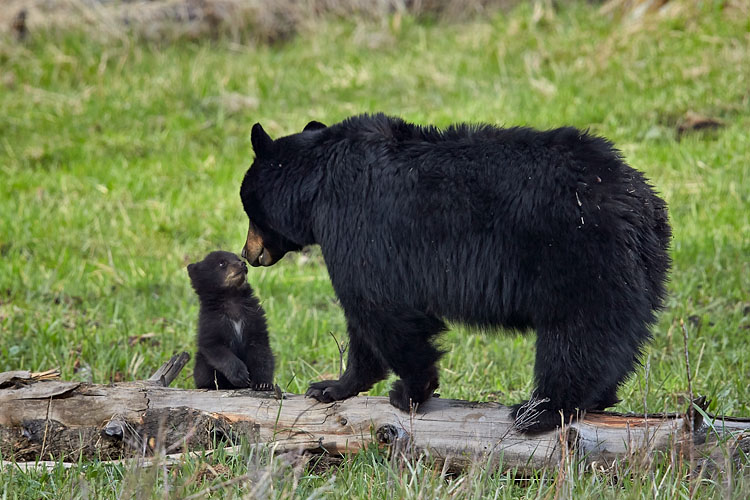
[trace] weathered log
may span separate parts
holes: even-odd
[[[169,386],[179,374],[190,359],[190,355],[186,352],[183,352],[172,356],[172,358],[165,363],[148,379],[151,382],[156,383],[164,387]]]
[[[508,408],[498,404],[433,398],[412,415],[392,408],[387,398],[362,396],[326,405],[300,395],[238,390],[215,391],[174,389],[147,381],[104,385],[59,381],[35,381],[28,372],[15,372],[13,376],[0,373],[0,452],[6,460],[56,460],[77,461],[79,457],[105,459],[147,455],[157,450],[167,453],[212,447],[218,437],[233,442],[243,435],[249,442],[268,443],[278,448],[342,454],[355,452],[373,443],[396,452],[426,453],[449,469],[458,470],[478,461],[526,470],[554,467],[571,454],[586,463],[608,464],[616,459],[676,447],[694,446],[707,456],[721,439],[732,449],[744,449],[750,440],[750,419],[714,417],[698,410],[692,433],[684,414],[626,415],[611,413],[589,413],[581,420],[565,427],[565,431],[528,436],[514,430]]]

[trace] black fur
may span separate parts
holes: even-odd
[[[356,116],[326,128],[315,127],[274,141],[256,123],[252,136],[256,159],[243,180],[240,194],[248,217],[274,260],[305,245],[320,244],[332,283],[346,314],[350,343],[347,368],[340,380],[313,382],[307,394],[323,402],[344,399],[366,390],[392,370],[400,377],[390,394],[391,403],[404,411],[428,399],[438,384],[436,362],[442,353],[431,343],[445,328],[443,319],[484,328],[503,327],[537,331],[534,397],[542,399],[530,421],[520,427],[529,432],[553,429],[559,422],[587,409],[602,409],[617,403],[616,389],[634,369],[663,301],[670,260],[668,250],[671,234],[666,207],[641,173],[628,166],[610,142],[571,127],[539,132],[528,128],[499,128],[487,125],[454,125],[444,130],[414,125],[380,114]]]
[[[195,360],[194,377],[197,388],[220,389],[252,388],[256,390],[273,390],[274,359],[270,347],[264,312],[246,279],[247,265],[236,255],[230,252],[216,251],[208,254],[204,260],[188,265],[188,272],[194,289],[200,300],[197,343],[198,349]]]

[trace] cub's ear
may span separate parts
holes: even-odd
[[[192,277],[196,267],[196,264],[194,263],[190,263],[192,264],[188,264],[187,269],[189,276],[191,276]]]
[[[304,127],[303,131],[316,130],[326,128],[326,125],[320,122],[316,121],[311,121]]]
[[[251,135],[251,140],[256,157],[264,156],[270,154],[273,150],[274,143],[270,136],[265,132],[260,123],[256,123],[252,128]]]

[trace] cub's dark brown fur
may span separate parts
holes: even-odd
[[[251,388],[257,390],[273,390],[274,359],[269,343],[265,314],[246,279],[247,265],[235,254],[223,251],[216,251],[209,254],[200,262],[189,264],[187,268],[194,289],[200,300],[197,343],[199,348],[195,359],[194,378],[197,388],[218,389]]]

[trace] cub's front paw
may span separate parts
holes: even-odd
[[[249,372],[247,368],[244,364],[237,364],[227,373],[224,374],[234,388],[247,388],[251,386],[250,376]]]
[[[328,403],[349,398],[357,394],[357,391],[353,391],[349,387],[337,380],[326,380],[328,381],[323,381],[312,383],[305,394],[306,397],[311,397],[320,402]]]

